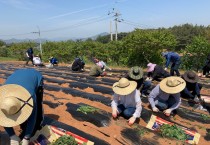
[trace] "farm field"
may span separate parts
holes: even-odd
[[[70,67],[64,66],[59,66],[54,68],[34,67],[31,65],[25,66],[23,62],[14,62],[10,61],[8,62],[0,62],[0,84],[3,84],[7,77],[15,70],[21,68],[35,68],[43,74],[44,78],[44,92],[43,103],[44,107],[45,123],[61,127],[94,142],[97,145],[109,145],[107,144],[116,145],[136,145],[140,144],[145,145],[167,145],[188,144],[181,141],[164,138],[157,132],[155,132],[146,128],[152,114],[153,114],[181,126],[197,132],[201,135],[198,145],[208,145],[210,141],[210,117],[209,112],[200,111],[195,109],[196,105],[191,104],[183,98],[181,107],[177,110],[177,114],[172,118],[165,117],[162,113],[153,113],[150,108],[147,98],[142,98],[142,103],[143,109],[141,117],[134,125],[130,126],[128,125],[126,120],[120,117],[116,120],[112,119],[111,110],[111,103],[113,91],[112,90],[112,85],[119,79],[122,74],[126,73],[127,70],[121,69],[113,69],[108,72],[109,76],[95,78],[88,75],[89,67],[85,68],[85,72],[77,73],[71,71]],[[209,78],[200,80],[203,86],[201,94],[205,96],[210,96],[210,89]],[[95,113],[83,113],[79,108],[85,105],[91,106],[98,109]],[[208,111],[210,111],[210,104],[206,104]],[[2,132],[5,130],[0,126],[0,131]],[[18,127],[15,132],[19,132]]]

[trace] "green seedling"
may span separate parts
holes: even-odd
[[[205,114],[201,114],[200,116],[201,116],[203,120],[210,120],[210,116],[209,116]]]
[[[55,141],[56,142],[51,143],[51,145],[78,145],[78,144],[75,139],[75,138],[71,136],[64,135],[62,136]]]
[[[90,113],[98,112],[100,110],[91,106],[84,105],[82,106],[81,106],[76,110],[79,111],[85,114]]]
[[[164,137],[166,137],[179,140],[183,141],[187,139],[187,135],[185,133],[182,129],[175,125],[171,125],[165,124],[161,126],[160,129],[161,135]]]

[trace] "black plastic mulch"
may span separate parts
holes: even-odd
[[[63,105],[63,103],[62,102],[54,103],[50,101],[43,101],[43,104],[45,104],[49,106],[49,107],[54,109],[55,108],[56,108],[61,105]]]
[[[68,103],[66,104],[67,108],[66,111],[70,113],[74,118],[80,121],[86,121],[91,123],[97,126],[98,127],[102,127],[109,126],[111,118],[111,113],[106,112],[101,110],[98,108],[96,109],[100,110],[92,113],[91,112],[86,114],[82,112],[76,110],[80,107],[84,105],[86,106],[90,106],[91,105],[81,104],[83,103],[76,104]]]
[[[201,113],[194,112],[184,108],[180,107],[177,109],[177,115],[180,116],[180,117],[190,121],[195,121],[200,122],[205,124],[209,124],[210,122],[210,118],[205,118],[205,113],[204,115],[203,113],[204,117],[203,117]]]
[[[139,133],[138,130],[127,128],[126,128],[122,130],[121,133],[121,134],[123,137],[133,143],[131,144],[134,145],[158,145],[159,143],[153,140],[153,141],[145,139],[142,138]]]
[[[50,125],[58,127],[66,130],[78,135],[91,141],[95,143],[95,145],[109,145],[109,143],[107,143],[107,142],[103,140],[93,136],[78,129],[74,127],[68,125],[61,122],[59,122],[53,119],[46,116],[44,118],[43,125]]]
[[[67,94],[69,94],[75,97],[80,97],[88,99],[92,101],[95,101],[100,102],[108,106],[110,106],[111,102],[111,99],[107,97],[101,96],[103,95],[98,95],[85,92],[80,91],[75,89],[62,87],[57,86],[53,85],[49,85],[45,84],[44,87],[46,90],[53,91],[61,91]]]
[[[46,81],[60,84],[65,83],[69,83],[69,87],[72,88],[78,88],[82,89],[89,88],[94,88],[92,89],[96,92],[100,92],[104,94],[113,94],[113,92],[111,88],[106,87],[98,85],[86,83],[78,82],[71,82],[73,81],[69,82],[71,81],[62,80],[51,78],[45,78]]]
[[[204,138],[205,140],[210,141],[210,129],[206,129],[206,136]]]

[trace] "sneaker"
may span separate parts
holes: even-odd
[[[148,96],[144,94],[141,94],[141,97],[147,98]]]

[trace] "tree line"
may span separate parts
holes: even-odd
[[[174,26],[169,28],[147,29],[135,29],[134,31],[127,33],[118,33],[118,41],[110,41],[110,35],[103,36],[99,36],[96,40],[88,39],[84,41],[80,40],[72,41],[72,40],[57,42],[50,42],[48,41],[42,44],[43,55],[42,58],[44,61],[48,61],[48,58],[52,56],[56,57],[60,62],[71,63],[77,55],[83,58],[86,63],[91,62],[91,57],[96,57],[105,61],[110,65],[126,66],[130,67],[136,65],[140,66],[145,67],[148,62],[159,64],[163,64],[165,62],[161,56],[161,52],[166,50],[171,51],[175,51],[179,53],[182,57],[182,63],[181,67],[184,69],[190,69],[197,70],[201,69],[205,62],[206,57],[210,52],[210,26],[201,26],[189,24],[182,24],[184,25]],[[34,42],[30,42],[14,43],[10,45],[5,47],[5,43],[2,41],[0,41],[0,57],[12,57],[17,58],[20,60],[24,60],[26,50],[30,47],[36,48],[37,44]],[[35,54],[39,54],[39,49],[35,49]]]

